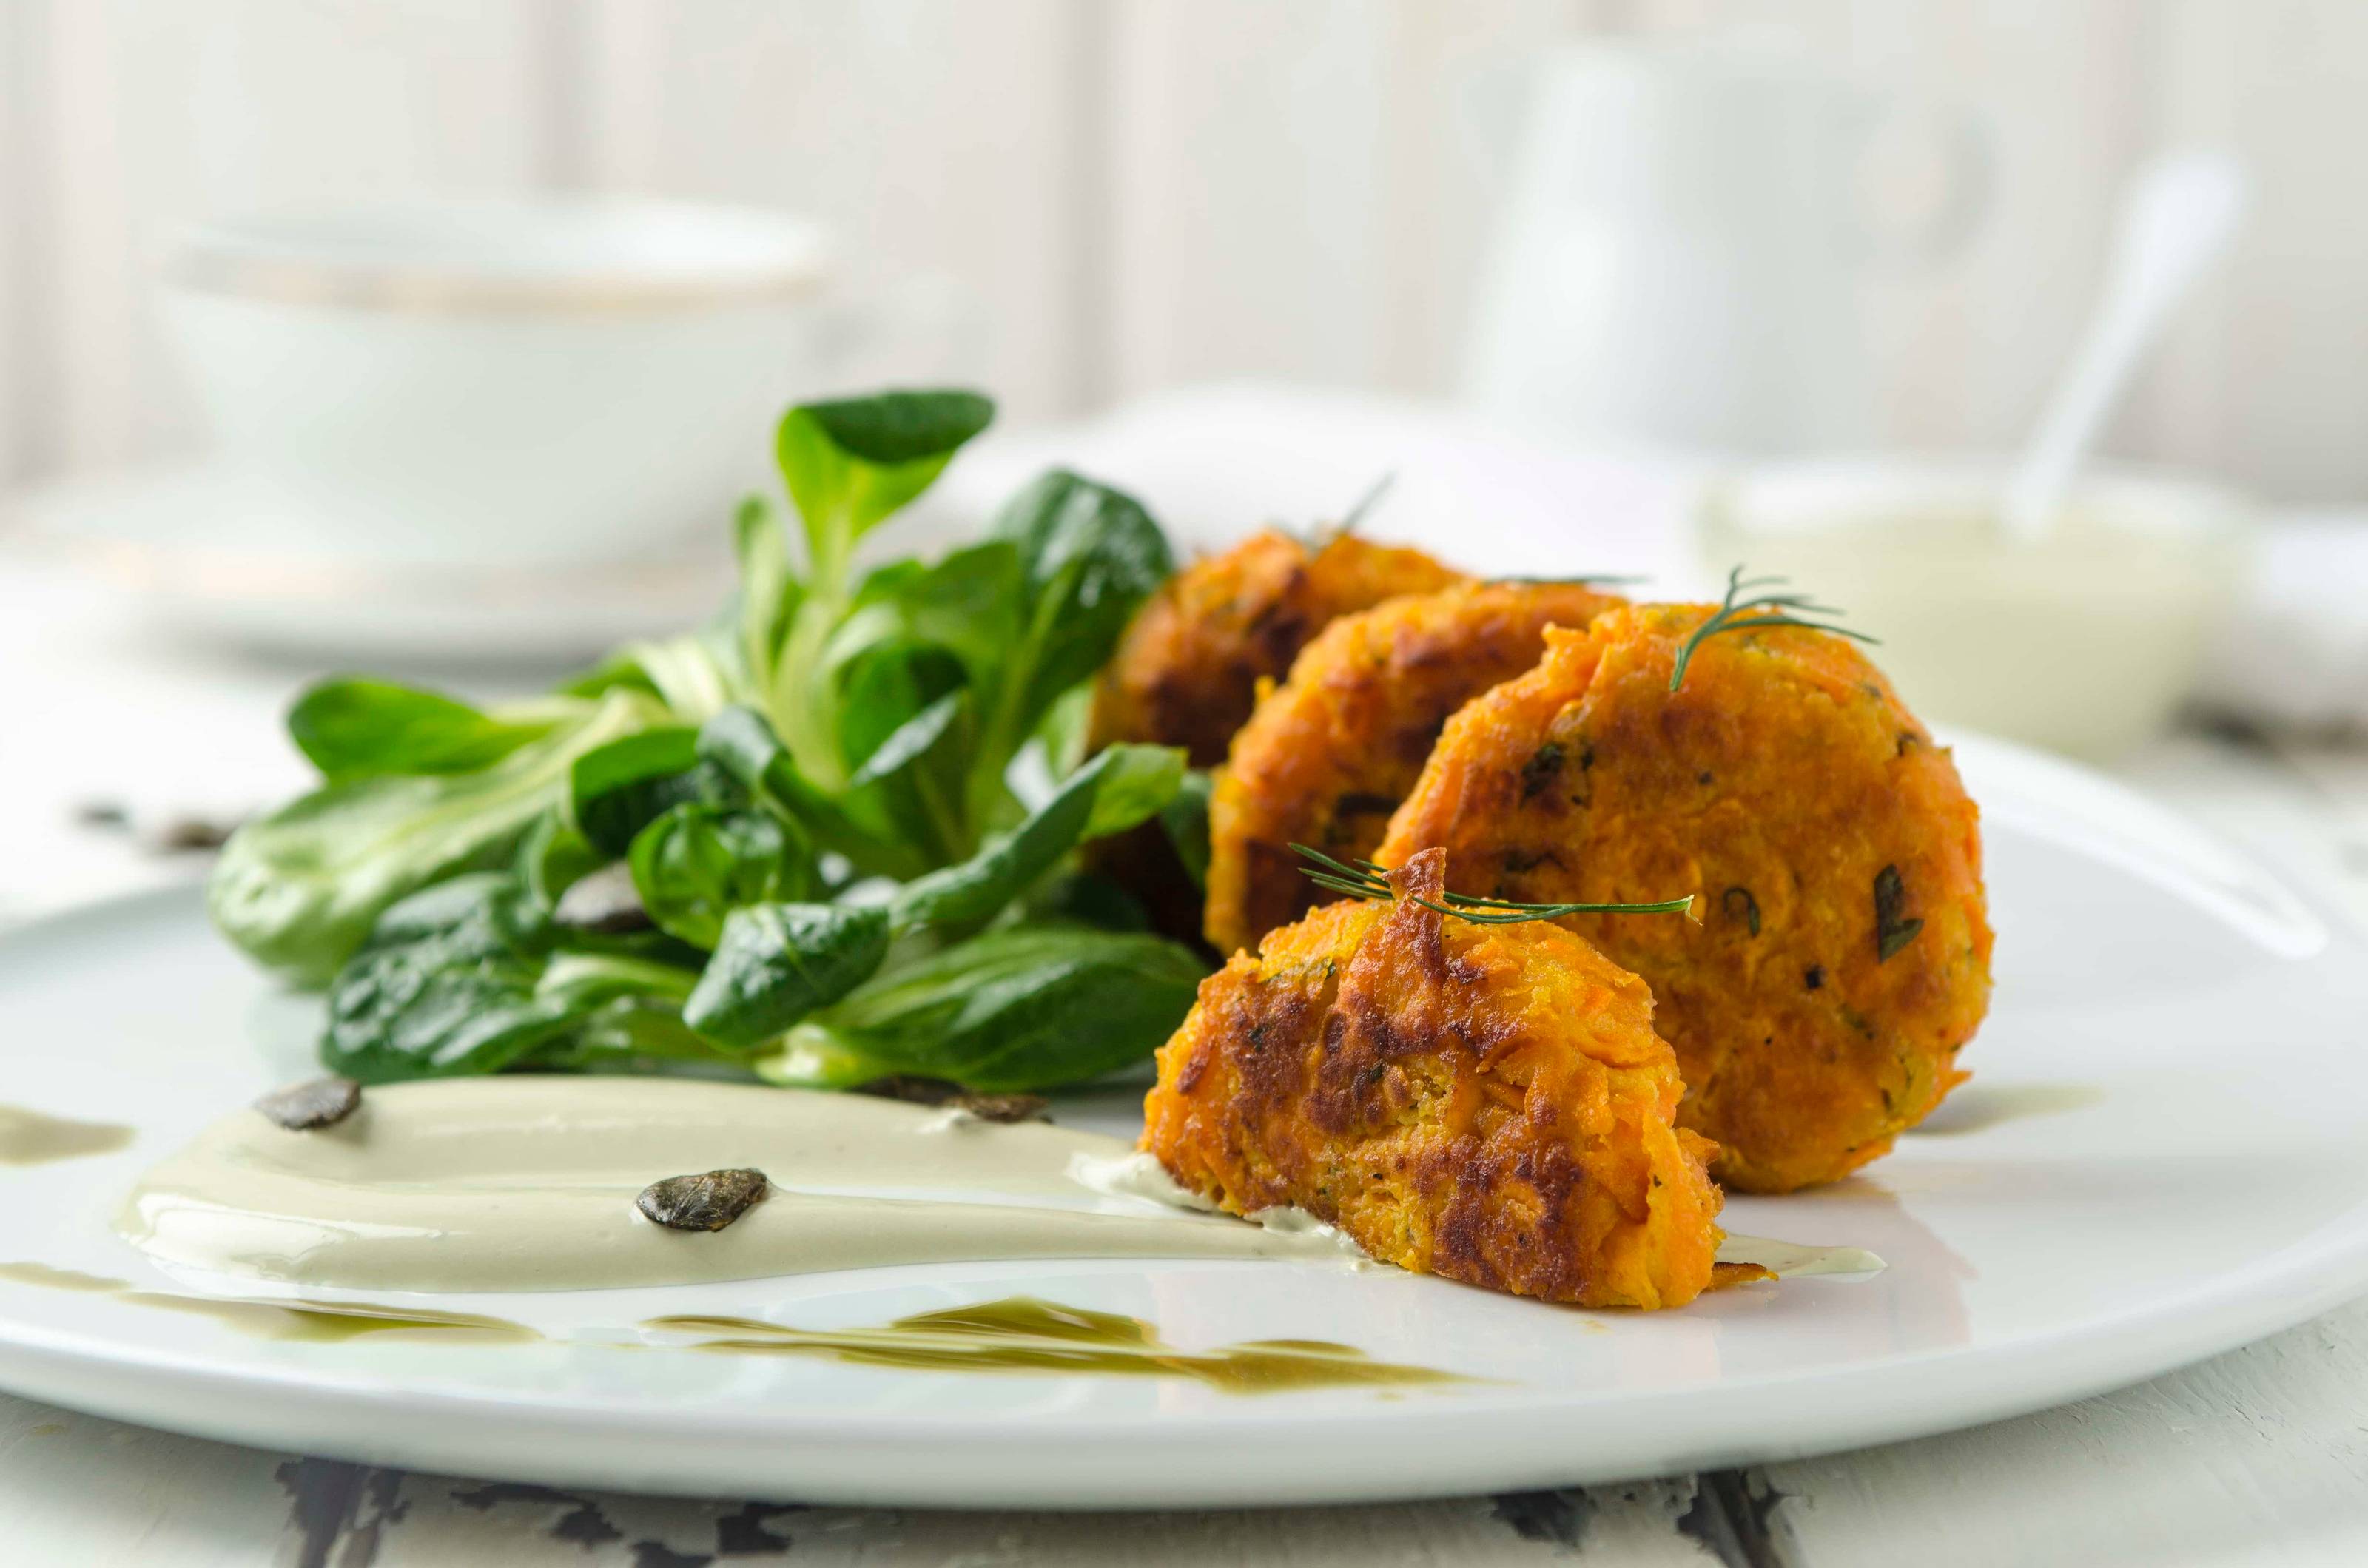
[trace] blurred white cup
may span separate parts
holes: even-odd
[[[1878,264],[1934,261],[1954,251],[1980,222],[1989,186],[1988,139],[1964,113],[1933,114],[1844,79],[1803,51],[1772,43],[1730,40],[1576,45],[1541,54],[1491,104],[1523,103],[1519,135],[1502,126],[1511,172],[1480,271],[1462,373],[1461,399],[1492,418],[1545,434],[1761,455],[1865,444],[1873,434],[1861,286]],[[1869,197],[1869,176],[1893,149],[1921,164],[1931,194],[1916,213],[1886,223]]]
[[[813,222],[767,211],[638,199],[428,199],[243,218],[191,229],[169,250],[161,302],[165,327],[186,358],[226,460],[287,504],[256,509],[259,528],[301,517],[305,538],[240,540],[347,558],[442,565],[620,560],[660,551],[702,525],[717,528],[737,495],[765,472],[771,420],[788,402],[828,391],[852,344],[882,326],[833,295],[836,265],[827,235]]]
[[[2097,472],[2075,484],[2059,527],[2037,542],[2009,539],[1999,519],[2006,460],[1884,457],[1788,463],[1750,469],[1712,486],[1696,533],[1701,564],[1723,576],[1733,566],[1789,577],[1788,587],[1844,609],[1840,623],[1881,639],[1866,651],[1920,718],[2006,736],[2092,760],[2108,760],[2160,732],[2194,684],[2243,574],[2253,521],[2246,502],[2226,489],[2189,479],[2133,470]]]

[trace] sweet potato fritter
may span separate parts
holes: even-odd
[[[1182,746],[1196,768],[1221,764],[1235,733],[1250,716],[1262,683],[1281,677],[1304,645],[1333,619],[1397,596],[1434,592],[1463,579],[1420,551],[1376,545],[1344,533],[1315,548],[1280,530],[1266,529],[1177,574],[1136,613],[1097,685],[1088,737],[1091,748],[1127,742]],[[1201,928],[1201,896],[1156,823],[1099,842],[1087,856],[1093,868],[1117,880],[1144,903],[1158,929],[1179,938],[1197,941]]]
[[[1368,857],[1383,839],[1390,815],[1415,782],[1447,719],[1471,698],[1535,665],[1548,624],[1582,629],[1600,612],[1626,602],[1577,583],[1464,584],[1435,594],[1404,597],[1335,620],[1301,652],[1285,684],[1268,694],[1235,736],[1211,804],[1211,848],[1204,928],[1208,941],[1222,954],[1243,949],[1321,901],[1292,844],[1311,845],[1338,858]]]
[[[1679,692],[1667,689],[1678,649],[1715,607],[1653,604],[1606,613],[1583,632],[1550,631],[1542,665],[1469,704],[1452,719],[1374,858],[1393,866],[1443,846],[1456,891],[1526,902],[1647,901],[1698,893],[1701,922],[1577,915],[1562,922],[1648,982],[1687,1085],[1680,1122],[1718,1141],[1720,1180],[1747,1191],[1779,1192],[1838,1178],[1884,1153],[1963,1078],[1953,1061],[1987,1011],[1989,950],[1976,811],[1951,762],[1871,664],[1841,637],[1788,626],[1720,633],[1702,640]]]
[[[1159,1081],[1146,1098],[1144,1146],[1186,1187],[1240,1215],[1292,1204],[1338,1226],[1375,1258],[1478,1286],[1585,1306],[1681,1306],[1713,1281],[1721,1196],[1704,1171],[1714,1144],[1672,1123],[1681,1090],[1671,1049],[1652,1031],[1653,999],[1644,984],[1577,937],[1550,925],[1481,926],[1445,916],[1414,900],[1439,896],[1442,858],[1426,854],[1399,872],[1395,903],[1338,902],[1276,932],[1203,983],[1193,1012],[1159,1054]]]
[[[1212,767],[1224,759],[1233,734],[1251,714],[1261,680],[1281,678],[1303,646],[1334,619],[1400,595],[1434,592],[1463,579],[1420,551],[1375,545],[1350,535],[1337,536],[1316,550],[1280,530],[1266,529],[1178,573],[1138,612],[1103,673],[1096,696],[1089,740],[1094,746],[1131,742],[1184,746],[1192,767]]]

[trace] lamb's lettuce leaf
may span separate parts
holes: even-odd
[[[216,926],[256,960],[300,983],[323,984],[359,948],[380,914],[402,897],[451,877],[505,864],[537,818],[561,797],[576,757],[653,721],[653,704],[620,690],[590,706],[581,721],[515,750],[490,767],[470,773],[374,777],[324,787],[241,827],[227,843],[208,882],[208,906]]]
[[[1159,816],[1189,821],[1179,755],[1150,746],[1082,752],[1089,686],[1131,617],[1171,569],[1166,540],[1133,497],[1070,472],[1049,472],[1013,498],[980,541],[937,557],[857,568],[860,541],[928,487],[994,413],[977,393],[938,390],[802,404],[783,415],[774,443],[797,539],[771,503],[752,497],[733,519],[742,591],[727,613],[677,636],[631,642],[543,700],[484,710],[430,691],[352,676],[313,687],[290,713],[291,734],[324,772],[323,788],[240,831],[209,889],[217,924],[260,961],[303,983],[334,982],[324,1058],[371,1081],[525,1067],[627,1071],[666,1062],[742,1062],[767,1052],[885,1060],[888,1017],[948,1023],[939,1074],[1001,1085],[1068,1081],[1113,1053],[1138,1055],[1180,1015],[1197,963],[1139,932],[1141,909],[1073,869],[1079,844]],[[1100,1017],[1099,1043],[1054,1050],[1042,1017]],[[1014,767],[1037,744],[1046,767]]]
[[[992,930],[861,986],[789,1029],[779,1050],[757,1062],[757,1072],[768,1081],[803,1087],[844,1088],[893,1074],[941,1078],[984,1092],[1026,1091],[1086,1082],[1148,1058],[1184,1018],[1205,970],[1190,951],[1157,937],[1078,928],[1066,924]]]
[[[301,694],[286,718],[290,738],[330,784],[346,783],[373,777],[467,773],[484,769],[580,715],[582,704],[557,698],[495,714],[438,693],[366,677],[347,676],[319,681]]]

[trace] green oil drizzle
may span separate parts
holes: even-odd
[[[903,1317],[882,1327],[812,1331],[746,1317],[681,1315],[647,1320],[644,1328],[700,1335],[689,1347],[710,1352],[752,1355],[819,1355],[855,1364],[914,1369],[988,1372],[1058,1372],[1192,1379],[1225,1393],[1247,1394],[1334,1386],[1400,1386],[1469,1381],[1444,1370],[1376,1361],[1353,1346],[1318,1340],[1260,1340],[1190,1353],[1163,1344],[1152,1324],[1136,1318],[1066,1306],[1027,1296]]]
[[[821,1355],[854,1364],[934,1371],[1063,1373],[1189,1378],[1224,1393],[1249,1394],[1337,1386],[1399,1387],[1473,1381],[1439,1369],[1378,1361],[1353,1346],[1322,1340],[1265,1339],[1190,1353],[1164,1344],[1144,1321],[1021,1296],[905,1317],[879,1328],[806,1330],[745,1316],[676,1315],[647,1320],[643,1328],[698,1335],[681,1348],[750,1355]],[[55,1289],[106,1294],[132,1304],[209,1316],[249,1335],[282,1341],[340,1343],[370,1335],[431,1333],[440,1339],[484,1343],[522,1342],[544,1337],[523,1324],[484,1315],[375,1302],[235,1298],[134,1289],[124,1281],[33,1262],[0,1262],[0,1278]]]
[[[33,1165],[108,1153],[130,1145],[135,1131],[124,1125],[74,1120],[13,1106],[0,1105],[0,1165]]]
[[[542,1337],[525,1324],[489,1316],[372,1302],[347,1302],[303,1299],[250,1299],[132,1289],[128,1282],[32,1262],[0,1262],[0,1278],[55,1289],[107,1294],[133,1304],[212,1317],[245,1333],[275,1340],[336,1343],[372,1334],[431,1333],[441,1338],[483,1342],[517,1342]]]

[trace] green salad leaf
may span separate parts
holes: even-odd
[[[736,782],[753,799],[786,821],[795,823],[820,847],[845,858],[857,870],[869,875],[896,878],[916,876],[935,863],[922,846],[876,834],[857,822],[842,798],[821,790],[804,777],[765,716],[751,707],[726,708],[701,728],[698,743],[699,755]]]
[[[1214,785],[1213,774],[1208,769],[1187,770],[1178,789],[1158,813],[1161,828],[1195,888],[1205,888],[1211,854],[1210,810]]]
[[[685,1021],[705,1037],[739,1050],[758,1048],[814,1009],[839,998],[878,971],[888,951],[893,930],[891,914],[882,906],[825,903],[768,903],[735,909],[725,919],[718,949],[687,1003]]]
[[[697,749],[698,731],[683,725],[661,725],[626,735],[582,754],[571,764],[567,799],[570,824],[595,848],[612,858],[624,854],[643,827],[677,804],[718,799],[722,775],[702,766]]]
[[[738,648],[726,634],[712,627],[677,637],[627,642],[594,667],[562,684],[558,691],[564,696],[597,697],[621,690],[652,698],[671,722],[697,725],[732,703],[746,700],[752,689]]]
[[[998,836],[968,859],[906,882],[893,902],[900,927],[932,926],[960,929],[982,926],[1043,876],[1082,842],[1129,827],[1156,812],[1175,789],[1183,770],[1183,753],[1174,748],[1121,744],[1107,749],[1064,782],[1053,796],[1010,832]]]
[[[749,903],[725,915],[720,941],[684,1016],[694,1028],[729,1047],[753,1050],[871,977],[888,959],[893,940],[927,932],[940,940],[966,936],[987,924],[1041,881],[1087,837],[1128,827],[1158,809],[1162,778],[1171,791],[1182,769],[1182,754],[1168,747],[1121,746],[1105,751],[1012,831],[996,838],[967,860],[906,881],[884,904]]]
[[[791,824],[759,810],[684,801],[652,822],[632,841],[630,851],[631,873],[644,909],[659,927],[685,942],[712,952],[719,944],[727,915],[750,905],[803,901],[816,891],[814,858]]]
[[[488,872],[456,878],[392,905],[331,988],[321,1058],[330,1069],[368,1084],[490,1073],[518,1065],[591,1065],[597,1059],[626,1056],[713,1060],[722,1054],[681,1022],[681,1006],[698,978],[695,971],[652,956],[567,949],[567,937],[514,873]]]
[[[732,518],[741,591],[712,623],[627,644],[541,699],[484,710],[442,694],[357,676],[319,682],[290,710],[290,736],[322,773],[321,787],[235,834],[209,884],[210,909],[225,936],[290,981],[330,987],[324,1060],[368,1081],[507,1070],[647,1071],[685,1064],[746,1074],[756,1060],[885,1060],[895,1017],[922,1033],[895,1046],[937,1074],[1008,1086],[1071,1081],[1140,1056],[1181,1017],[1200,966],[1189,952],[1143,933],[1144,912],[1122,890],[1075,869],[1084,841],[1191,810],[1180,753],[1134,745],[1082,755],[1090,684],[1132,616],[1173,567],[1166,539],[1133,497],[1067,471],[1048,472],[1010,500],[980,540],[933,558],[858,562],[865,539],[928,487],[995,412],[978,393],[948,389],[803,403],[783,415],[773,442],[788,507],[751,496]],[[1047,1017],[1087,1037],[1055,1048]]]
[[[572,1022],[567,1030],[538,1046],[528,1064],[539,1069],[617,1072],[647,1071],[677,1062],[723,1066],[734,1060],[684,1023],[680,1010],[697,979],[696,971],[677,965],[618,954],[561,951],[550,958],[537,986],[539,996],[567,1007]]]
[[[400,898],[438,881],[506,862],[529,827],[564,788],[577,756],[649,722],[647,700],[618,691],[594,704],[576,721],[475,772],[438,775],[374,777],[325,786],[241,827],[227,843],[208,881],[208,908],[218,928],[257,960],[302,983],[324,983],[360,946],[381,912]]]
[[[784,417],[777,435],[778,458],[793,503],[805,521],[812,561],[818,562],[913,500],[934,481],[955,452],[991,423],[996,410],[991,400],[973,391],[896,392],[801,405]]]
[[[781,649],[805,590],[791,563],[786,536],[769,504],[761,495],[745,498],[734,520],[734,551],[741,575],[739,614],[739,669],[745,685],[773,671],[779,664]]]
[[[1148,1058],[1189,1010],[1204,969],[1187,949],[1156,937],[1055,925],[993,930],[863,985],[788,1030],[779,1051],[756,1062],[757,1072],[768,1081],[794,1086],[844,1088],[892,1074],[943,1078],[985,1092],[1029,1090],[1086,1082]]]
[[[536,989],[552,940],[546,916],[510,874],[487,872],[443,882],[390,908],[365,946],[331,988],[323,1060],[331,1069],[367,1083],[497,1071],[512,1064],[567,1027],[566,1007],[537,998]]]
[[[868,398],[803,404],[788,412],[776,432],[776,457],[805,539],[808,576],[773,662],[750,672],[768,697],[768,714],[806,775],[826,787],[842,782],[848,767],[835,743],[837,695],[825,651],[850,606],[855,546],[868,531],[928,489],[959,449],[992,422],[993,403],[973,392],[893,392]]]
[[[993,536],[1016,547],[1024,585],[1026,624],[1019,642],[1007,657],[997,707],[988,727],[996,744],[1015,750],[1063,695],[1093,678],[1137,608],[1173,571],[1173,561],[1165,538],[1146,511],[1129,495],[1059,469],[1044,474],[1011,500],[993,524]]]
[[[478,771],[551,733],[568,718],[567,704],[548,701],[501,718],[440,694],[370,678],[347,676],[321,681],[305,690],[292,706],[286,722],[292,741],[331,784],[392,775],[438,775]]]
[[[603,867],[608,858],[570,824],[563,806],[555,805],[543,811],[529,827],[514,858],[513,868],[531,896],[546,910],[553,906],[564,892],[576,881]]]

